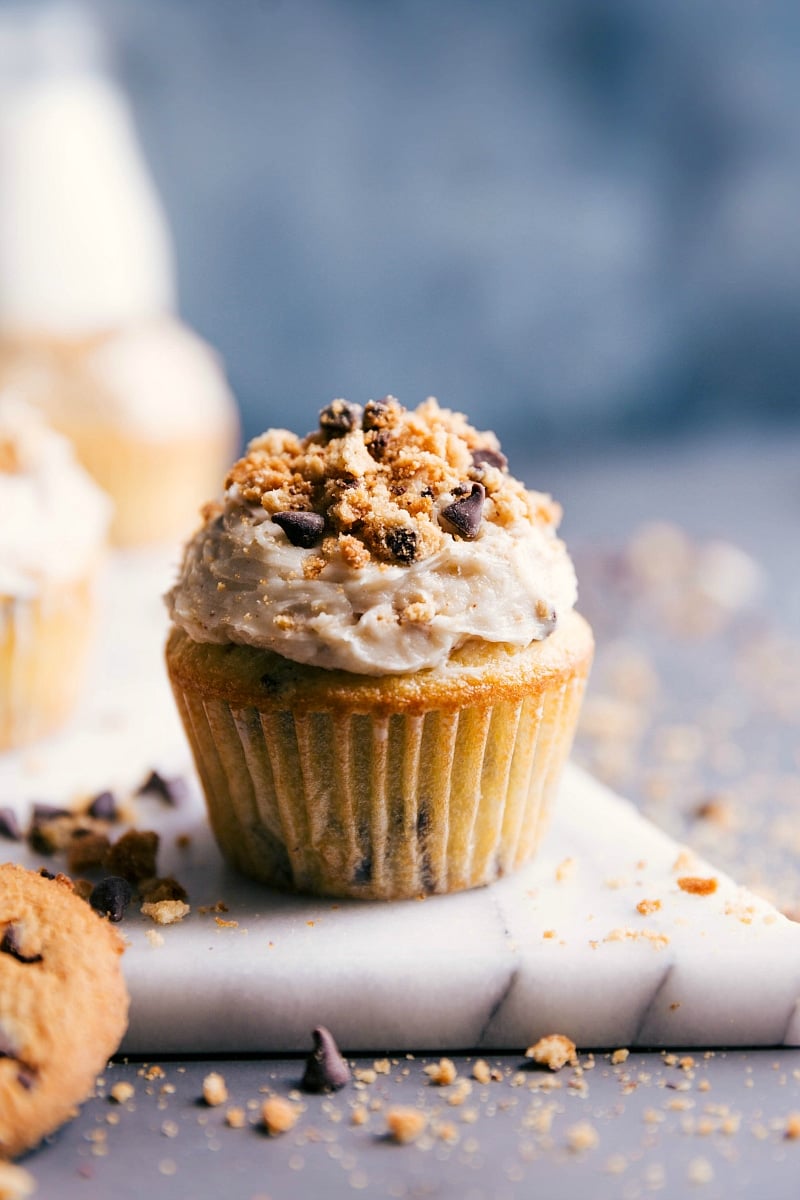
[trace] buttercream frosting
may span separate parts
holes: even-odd
[[[473,430],[461,415],[442,409],[431,399],[410,414],[390,397],[363,410],[340,400],[322,412],[321,430],[301,441],[286,431],[271,431],[255,441],[229,475],[222,502],[208,506],[205,523],[188,545],[177,583],[167,598],[173,619],[197,642],[233,642],[268,649],[297,662],[371,675],[406,673],[436,666],[469,638],[521,646],[546,637],[575,603],[577,588],[571,560],[555,533],[561,510],[545,495],[529,491],[507,471],[494,435]]]
[[[26,598],[38,595],[48,582],[80,579],[93,565],[103,546],[111,514],[110,502],[75,459],[69,441],[46,427],[36,412],[11,398],[0,398],[0,581],[0,597]]]

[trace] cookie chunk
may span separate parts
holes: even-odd
[[[75,894],[67,877],[48,878],[11,863],[0,865],[0,1157],[12,1157],[33,1146],[76,1113],[76,1107],[93,1089],[96,1076],[117,1048],[127,1026],[128,996],[119,961],[124,945],[116,930]]]

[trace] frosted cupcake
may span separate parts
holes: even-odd
[[[69,715],[75,703],[84,674],[94,615],[94,580],[104,548],[110,513],[109,501],[77,463],[66,440],[45,427],[36,414],[11,400],[0,401],[0,648],[0,750],[24,744],[53,730]]]
[[[125,97],[106,70],[98,37],[82,12],[61,11],[0,23],[0,218],[0,383],[42,408],[48,421],[73,440],[80,460],[115,502],[112,537],[121,545],[176,540],[195,527],[197,510],[231,461],[239,434],[236,407],[216,354],[175,317],[175,272],[169,227],[140,148]]]
[[[70,438],[81,462],[114,501],[113,539],[122,546],[181,539],[195,526],[200,503],[215,490],[234,453],[238,436],[237,410],[220,363],[211,348],[176,319],[166,317],[131,323],[106,334],[74,341],[39,337],[0,339],[0,379],[43,411],[51,425]]]
[[[168,599],[174,625],[166,648],[169,674],[206,794],[211,823],[222,851],[234,867],[269,884],[337,896],[397,898],[480,886],[516,868],[535,852],[573,732],[593,650],[590,628],[574,610],[576,583],[572,565],[556,530],[561,511],[547,496],[529,491],[510,475],[496,439],[429,400],[413,412],[389,398],[360,407],[337,400],[321,413],[320,429],[301,440],[281,429],[254,440],[226,479],[224,499],[206,510],[205,523],[189,543],[177,583]]]

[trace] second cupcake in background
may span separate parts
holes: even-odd
[[[547,496],[529,491],[510,475],[494,434],[476,432],[463,417],[429,401],[411,412],[390,397],[363,408],[337,400],[322,412],[319,430],[302,440],[282,429],[258,437],[228,475],[223,501],[207,507],[205,523],[191,541],[169,603],[174,624],[167,646],[168,671],[206,794],[212,826],[224,855],[241,871],[272,885],[332,895],[389,899],[452,891],[487,883],[523,864],[535,852],[571,741],[593,650],[590,628],[574,610],[576,583],[571,561],[555,532],[561,510]]]
[[[43,410],[49,422],[72,440],[81,461],[111,497],[116,507],[111,536],[121,545],[176,541],[196,524],[197,511],[234,454],[238,436],[237,410],[218,358],[208,346],[176,318],[173,252],[167,223],[141,153],[125,97],[105,69],[99,36],[84,12],[71,9],[46,9],[0,16],[0,370],[0,383]]]
[[[38,414],[9,399],[0,400],[0,751],[22,745],[56,729],[70,715],[80,692],[95,622],[95,577],[104,552],[111,505],[77,462],[67,440],[45,427]]]

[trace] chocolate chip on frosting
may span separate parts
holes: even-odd
[[[316,512],[302,511],[286,511],[273,514],[272,519],[285,533],[291,544],[295,546],[308,549],[317,544],[322,535],[325,523],[323,517]]]
[[[0,946],[0,953],[8,954],[19,962],[25,964],[33,964],[41,962],[43,957],[41,953],[30,955],[22,954],[17,937],[16,927],[12,922],[6,926]]]
[[[503,471],[507,470],[508,462],[506,457],[501,451],[488,448],[482,448],[472,451],[472,459],[474,467],[488,466]]]
[[[385,427],[390,419],[391,407],[387,400],[370,400],[365,407],[362,422],[362,426],[365,431],[368,431]]]
[[[361,410],[359,406],[338,398],[321,411],[319,420],[322,431],[330,437],[341,437],[352,431],[358,424],[361,414]]]
[[[467,540],[473,540],[480,530],[485,493],[483,485],[477,482],[472,485],[470,494],[461,499],[455,501],[442,510],[441,515],[456,531],[460,536]]]
[[[338,1090],[345,1086],[351,1079],[351,1070],[342,1056],[330,1031],[321,1026],[314,1029],[312,1035],[316,1046],[307,1059],[301,1086],[306,1092],[328,1092]]]
[[[417,551],[417,536],[413,529],[401,526],[389,530],[386,536],[386,543],[393,556],[399,563],[408,564],[414,561]]]

